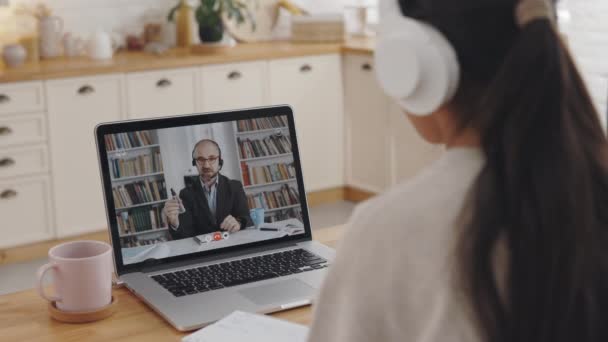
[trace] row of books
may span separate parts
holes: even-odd
[[[122,212],[116,216],[120,235],[130,234],[132,233],[146,231],[163,228],[167,226],[162,215],[162,207],[157,207],[147,208],[134,208],[131,210]]]
[[[137,131],[135,132],[119,133],[115,134],[105,135],[106,150],[111,151],[151,145],[153,144],[152,140],[150,137],[149,131]]]
[[[295,189],[285,184],[278,190],[272,191],[264,191],[259,193],[247,195],[248,204],[249,208],[263,208],[269,210],[292,205],[299,204],[299,194]]]
[[[272,222],[281,221],[289,219],[295,218],[303,222],[301,207],[294,207],[296,208],[291,208],[270,213],[269,215],[265,217],[265,222]]]
[[[166,186],[164,180],[159,180],[145,179],[145,180],[118,186],[112,188],[113,196],[116,208],[121,208],[152,202],[159,201],[167,198]]]
[[[145,154],[135,157],[126,159],[122,158],[111,159],[111,165],[112,175],[114,179],[143,175],[153,173],[162,172],[163,170],[162,161],[160,151],[157,151],[152,154]]]
[[[261,118],[242,120],[237,121],[237,126],[238,132],[245,132],[275,128],[287,127],[288,125],[287,116],[281,115],[283,116],[278,116]]]
[[[123,248],[135,247],[139,246],[152,245],[159,243],[166,242],[169,240],[166,234],[165,235],[157,237],[150,238],[146,238],[142,239],[134,236],[123,238],[121,244]]]
[[[295,179],[296,173],[293,163],[279,163],[260,166],[248,166],[246,162],[241,162],[241,166],[242,178],[245,186],[263,184],[275,182],[284,180]]]
[[[240,159],[261,157],[281,154],[290,153],[291,151],[291,143],[288,135],[277,134],[271,135],[261,139],[244,139],[236,138],[239,145]]]

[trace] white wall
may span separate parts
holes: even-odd
[[[567,35],[569,45],[587,83],[595,103],[602,116],[603,122],[605,126],[608,106],[608,0],[561,0],[560,6],[563,14],[560,18],[560,25],[563,32]]]

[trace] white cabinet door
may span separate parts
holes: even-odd
[[[20,82],[4,84],[0,84],[0,114],[6,114],[23,113],[41,111],[45,109],[45,101],[42,89],[42,82],[38,81],[34,81],[32,82]]]
[[[392,184],[398,183],[411,178],[415,175],[422,169],[430,164],[438,158],[443,151],[443,147],[426,142],[418,133],[407,118],[403,111],[396,103],[391,102],[389,111],[390,135],[391,171]]]
[[[122,75],[109,75],[105,76],[46,81],[46,92],[48,99],[49,130],[54,200],[56,215],[57,232],[60,237],[102,229],[107,226],[94,137],[94,126],[99,123],[123,118],[123,101],[124,87]]]
[[[201,68],[201,88],[198,97],[202,97],[200,111],[216,111],[261,106],[267,103],[267,62],[249,62],[244,63],[227,64],[212,66],[206,66]]]
[[[304,177],[307,191],[315,191],[344,186],[344,126],[343,97],[340,58],[337,54],[273,60],[269,62],[270,86],[270,104],[288,104],[293,108],[295,118]]]
[[[389,101],[377,83],[373,68],[373,57],[361,55],[346,55],[344,59],[344,73],[346,140],[347,162],[346,168],[347,184],[363,190],[374,192],[381,192],[388,186],[390,177],[389,158],[389,112]]]
[[[0,215],[2,218],[2,223],[0,226],[0,234],[2,234],[2,239],[0,239],[0,248],[7,247],[49,239],[53,238],[52,229],[52,217],[50,189],[49,180],[49,176],[38,176],[36,177],[22,177],[11,179],[0,179]]]
[[[196,79],[197,68],[183,68],[181,69],[169,69],[160,71],[128,73],[126,78],[127,82],[128,104],[128,116],[131,118],[143,118],[190,114],[196,112],[195,98],[197,84]]]

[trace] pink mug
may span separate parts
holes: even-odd
[[[90,311],[102,308],[111,303],[112,277],[112,249],[110,245],[104,242],[96,241],[74,241],[60,244],[51,248],[48,253],[50,262],[40,267],[37,273],[37,286],[40,296],[48,301],[55,302],[59,310],[75,312],[80,311]],[[43,278],[46,272],[52,269],[54,273],[53,284],[57,296],[50,296],[45,293],[42,283]]]

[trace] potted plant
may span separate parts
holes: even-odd
[[[195,16],[199,26],[199,36],[202,42],[217,42],[222,39],[224,31],[222,20],[223,15],[229,20],[236,20],[237,24],[243,24],[246,20],[250,21],[253,30],[255,30],[255,21],[248,7],[243,1],[237,0],[200,0],[200,4],[196,9]]]
[[[248,20],[252,26],[252,30],[255,30],[255,20],[251,12],[246,3],[240,0],[201,0],[195,11],[195,17],[199,27],[199,35],[201,42],[206,42],[211,43],[221,41],[224,33],[224,26],[221,18],[224,17],[228,20],[235,20],[239,25]],[[173,14],[179,5],[172,9],[169,15],[169,20],[172,20]]]

